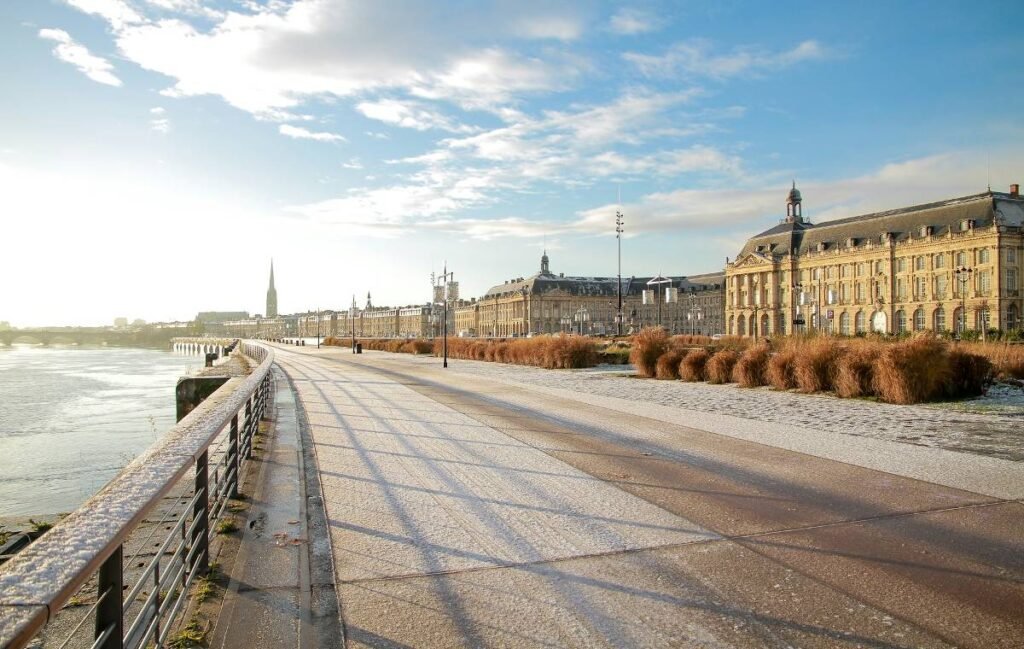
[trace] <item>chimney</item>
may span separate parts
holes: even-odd
[[[1018,198],[1020,194],[1019,190],[1020,188],[1019,183],[1014,183],[1010,185],[1010,196],[1013,198]]]

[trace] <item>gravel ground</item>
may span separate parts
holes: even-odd
[[[1016,461],[1024,461],[1024,389],[1009,385],[997,385],[983,398],[958,402],[909,406],[894,405],[865,400],[840,399],[827,395],[813,395],[776,391],[769,388],[745,389],[737,386],[637,379],[631,366],[604,366],[583,370],[550,370],[486,362],[457,360],[449,362],[452,371],[501,381],[578,391],[601,396],[607,396],[813,429],[970,453]],[[433,358],[419,357],[419,362],[434,362]]]

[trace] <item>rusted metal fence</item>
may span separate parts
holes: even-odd
[[[238,485],[247,460],[252,457],[253,439],[268,405],[274,351],[261,345],[245,343],[242,352],[259,365],[248,376],[231,379],[126,468],[102,490],[29,547],[0,568],[0,648],[21,649],[34,639],[89,579],[97,578],[97,599],[64,638],[47,638],[49,644],[62,648],[74,639],[79,646],[87,622],[92,620],[91,648],[109,649],[165,646],[175,620],[185,607],[192,582],[209,572],[209,543],[230,499],[238,495]],[[126,544],[142,522],[149,517],[190,472],[195,473],[192,488],[180,491],[172,513],[151,528],[150,537],[130,548]],[[147,564],[136,563],[142,547],[159,547]],[[126,566],[144,566],[140,573],[132,569],[132,584],[125,579]]]

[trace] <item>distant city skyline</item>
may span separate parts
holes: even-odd
[[[623,275],[694,274],[721,270],[748,237],[781,220],[792,179],[803,192],[805,217],[814,222],[1006,188],[1024,179],[1024,93],[1016,3],[857,5],[843,2],[721,3],[638,2],[484,3],[192,0],[11,0],[0,5],[0,37],[14,54],[0,59],[5,101],[0,102],[1,319],[16,325],[108,325],[121,316],[153,322],[192,319],[198,311],[266,310],[268,261],[273,258],[280,313],[348,307],[352,295],[388,305],[420,304],[430,300],[430,275],[447,261],[465,296],[479,296],[496,282],[533,273],[546,246],[555,274],[615,275],[615,210],[626,214]]]

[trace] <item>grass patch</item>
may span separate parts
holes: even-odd
[[[186,649],[203,646],[206,638],[207,630],[202,627],[197,620],[193,619],[179,631],[171,636],[167,642],[167,646],[172,649]]]
[[[48,522],[36,521],[30,518],[29,521],[33,533],[41,535],[49,530],[53,527],[53,524]]]
[[[216,525],[215,532],[218,534],[227,534],[235,532],[239,529],[234,520],[230,519],[223,519]]]

